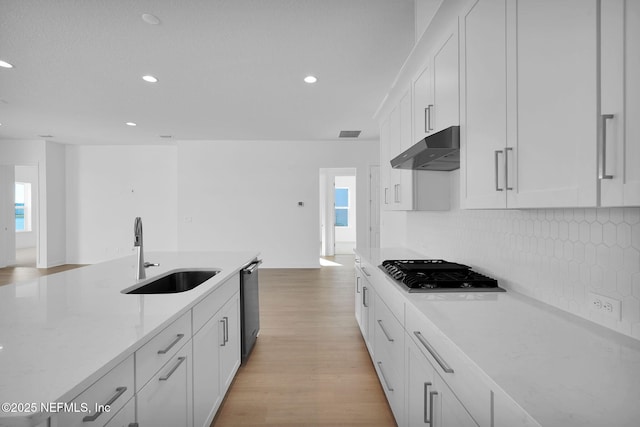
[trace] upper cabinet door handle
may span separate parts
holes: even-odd
[[[607,150],[606,146],[607,138],[606,140],[607,128],[607,120],[613,119],[615,115],[609,114],[601,115],[601,122],[600,126],[601,134],[599,139],[600,141],[600,158],[598,175],[600,180],[607,179],[613,179],[613,175],[608,175],[606,171],[606,156]]]
[[[499,171],[498,160],[499,154],[503,153],[503,151],[501,150],[495,150],[494,155],[494,161],[495,169],[494,173],[495,177],[495,190],[498,191],[503,191],[503,189],[499,187],[499,176],[498,169]]]
[[[509,176],[508,169],[509,159],[508,155],[509,151],[513,151],[513,147],[506,147],[505,150],[505,186],[506,190],[513,190],[513,187],[509,187]]]

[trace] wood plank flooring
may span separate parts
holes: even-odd
[[[347,255],[329,258],[342,266],[330,266],[319,269],[260,269],[260,299],[261,333],[247,364],[241,367],[212,425],[216,427],[242,427],[259,426],[298,427],[307,426],[322,427],[353,426],[385,427],[396,425],[361,336],[354,315],[354,256]]]
[[[71,264],[67,264],[55,267],[38,269],[34,267],[25,267],[21,266],[0,268],[0,286],[8,284],[36,279],[36,278],[59,272],[65,271],[81,267],[84,265]]]

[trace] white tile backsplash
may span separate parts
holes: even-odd
[[[429,257],[442,258],[466,264],[499,280],[502,287],[512,289],[632,337],[640,340],[640,208],[610,208],[588,209],[570,209],[498,210],[454,210],[447,212],[407,212],[407,245]],[[622,320],[618,321],[590,310],[587,304],[588,291],[620,300],[622,304]]]

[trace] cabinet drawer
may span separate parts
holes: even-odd
[[[377,267],[367,264],[365,264],[366,270],[364,270],[372,276],[369,279],[379,297],[386,305],[389,310],[398,321],[403,325],[404,317],[404,300],[397,288],[390,280],[384,272]]]
[[[451,341],[432,325],[430,321],[411,305],[407,303],[406,310],[406,330],[408,334],[427,358],[454,393],[480,426],[490,425],[491,415],[491,391],[487,383],[486,377],[475,364],[464,355]]]
[[[141,389],[149,380],[167,361],[171,359],[184,344],[191,339],[192,335],[191,328],[191,311],[189,311],[168,326],[154,337],[136,352],[136,391]]]
[[[376,293],[376,300],[374,305],[375,317],[374,321],[375,333],[374,341],[376,346],[375,353],[377,355],[379,351],[387,354],[390,359],[389,362],[400,366],[403,362],[404,348],[404,330],[401,324],[393,315],[381,298]]]
[[[235,293],[239,291],[240,287],[240,278],[239,274],[236,274],[230,278],[215,289],[193,308],[193,330],[196,332],[205,325],[207,321],[213,317]]]
[[[383,389],[398,425],[403,425],[404,401],[404,377],[400,367],[388,362],[384,356],[380,359],[376,357],[374,365],[379,378],[380,384]]]
[[[103,425],[121,409],[134,396],[134,359],[131,355],[85,390],[71,402],[80,410],[84,406],[88,407],[89,412],[61,412],[57,417],[58,425],[67,427]],[[104,411],[97,410],[96,405],[105,405]],[[105,406],[108,405],[108,412]]]

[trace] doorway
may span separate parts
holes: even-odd
[[[356,168],[320,168],[320,221],[320,252],[321,256],[332,256],[338,254],[352,254],[357,243],[356,234],[357,227],[356,184]]]
[[[38,226],[38,166],[24,165],[5,165],[0,169],[0,187],[2,187],[2,200],[0,200],[0,223],[3,234],[2,244],[0,250],[0,267],[12,266],[37,268]]]

